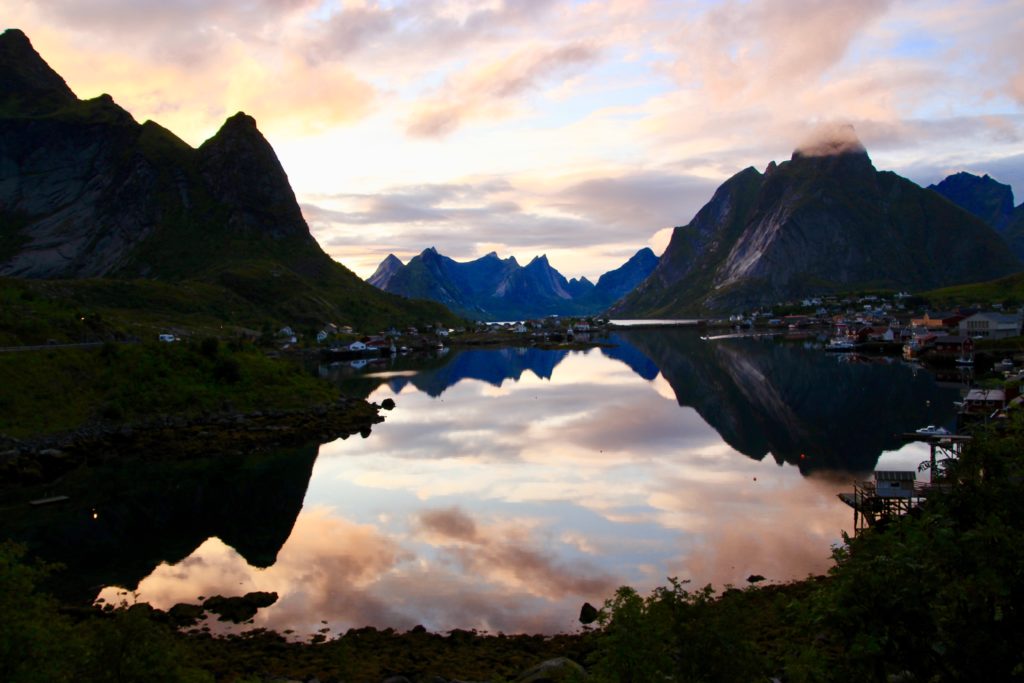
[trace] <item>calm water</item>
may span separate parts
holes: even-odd
[[[570,631],[583,601],[599,604],[623,583],[646,591],[672,575],[702,583],[743,585],[752,572],[780,582],[827,569],[831,547],[852,524],[852,512],[835,497],[853,479],[879,468],[911,469],[928,456],[922,444],[906,445],[894,435],[927,424],[951,424],[957,389],[899,363],[864,362],[770,339],[725,339],[706,343],[688,330],[636,330],[618,334],[615,348],[573,352],[503,349],[454,352],[439,358],[325,368],[323,372],[354,393],[378,402],[392,397],[398,406],[371,434],[285,453],[199,464],[98,472],[78,484],[99,518],[73,526],[56,518],[34,531],[36,543],[69,544],[89,533],[91,561],[76,557],[76,592],[116,600],[119,584],[160,608],[214,594],[277,591],[281,599],[256,617],[255,625],[312,634],[326,622],[335,633],[356,626],[542,632]]]

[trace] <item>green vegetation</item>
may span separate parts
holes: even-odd
[[[994,280],[939,289],[924,292],[921,296],[934,306],[942,308],[961,305],[1001,303],[1005,306],[1018,306],[1024,303],[1024,271]]]
[[[70,343],[136,338],[148,341],[169,330],[186,331],[193,336],[253,336],[289,325],[314,332],[328,322],[350,326],[372,334],[393,324],[400,327],[411,324],[420,327],[440,321],[454,324],[458,321],[438,303],[405,300],[382,292],[382,301],[367,300],[354,290],[346,300],[328,288],[321,289],[272,264],[251,264],[219,272],[217,282],[190,280],[172,283],[154,280],[87,279],[83,280],[26,280],[0,277],[0,346],[35,345],[51,342]]]
[[[222,344],[214,337],[198,343],[107,344],[97,349],[60,349],[0,354],[0,433],[19,438],[73,429],[95,420],[131,422],[162,414],[190,415],[207,411],[303,408],[336,400],[338,389],[302,372],[296,365],[268,357],[250,345],[238,343]]]
[[[0,612],[5,616],[0,622],[0,679],[8,683],[22,683],[52,681],[213,681],[213,677],[195,665],[193,652],[179,635],[149,618],[152,611],[142,604],[100,612],[77,622],[61,612],[53,599],[38,591],[38,585],[53,568],[25,562],[23,547],[7,543],[0,545]]]
[[[934,497],[919,511],[851,539],[834,552],[835,565],[824,579],[775,588],[731,590],[716,598],[709,587],[690,593],[675,582],[644,600],[626,588],[606,604],[602,617],[605,623],[594,671],[605,680],[733,681],[782,675],[786,681],[886,681],[892,675],[908,681],[1020,680],[1024,675],[1024,549],[1018,541],[1024,521],[1024,424],[1018,416],[1013,422],[979,434],[960,459],[944,472],[949,491]]]

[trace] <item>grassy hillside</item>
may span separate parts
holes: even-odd
[[[155,344],[108,345],[94,349],[60,349],[0,354],[0,433],[19,438],[70,430],[95,421],[134,422],[162,414],[193,415],[207,411],[268,409],[296,409],[337,400],[337,388],[301,372],[297,366],[270,358],[250,346],[220,344],[213,338],[192,344]]]
[[[935,306],[945,306],[1001,303],[1005,306],[1018,306],[1024,303],[1024,273],[1018,273],[998,279],[984,282],[942,288],[922,293],[921,296]]]
[[[0,346],[45,344],[51,341],[70,343],[132,338],[151,340],[163,331],[176,330],[180,335],[232,337],[241,334],[251,335],[289,325],[302,332],[313,333],[329,321],[371,334],[395,324],[399,327],[437,322],[453,324],[459,320],[439,304],[383,294],[376,301],[363,298],[361,289],[347,290],[342,283],[310,282],[272,264],[252,263],[219,271],[213,281],[191,280],[173,283],[151,280],[86,279],[49,281],[0,278]]]

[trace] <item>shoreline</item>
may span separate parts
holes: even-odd
[[[296,409],[215,412],[196,415],[158,415],[142,421],[122,424],[91,423],[70,431],[18,439],[0,434],[0,474],[4,488],[45,483],[76,467],[119,458],[190,458],[231,455],[307,443],[316,440],[324,442],[357,434],[368,436],[373,425],[384,421],[380,405],[342,396],[334,402]]]

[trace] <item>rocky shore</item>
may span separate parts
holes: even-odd
[[[0,434],[0,478],[5,486],[33,484],[49,481],[78,466],[122,457],[145,458],[187,458],[211,455],[227,455],[247,453],[255,450],[307,443],[317,440],[324,442],[357,434],[367,437],[373,425],[385,419],[379,413],[381,406],[361,400],[342,397],[335,402],[299,409],[244,412],[229,410],[191,415],[161,415],[133,423],[95,422],[67,432],[20,440]],[[394,404],[385,400],[387,410]]]

